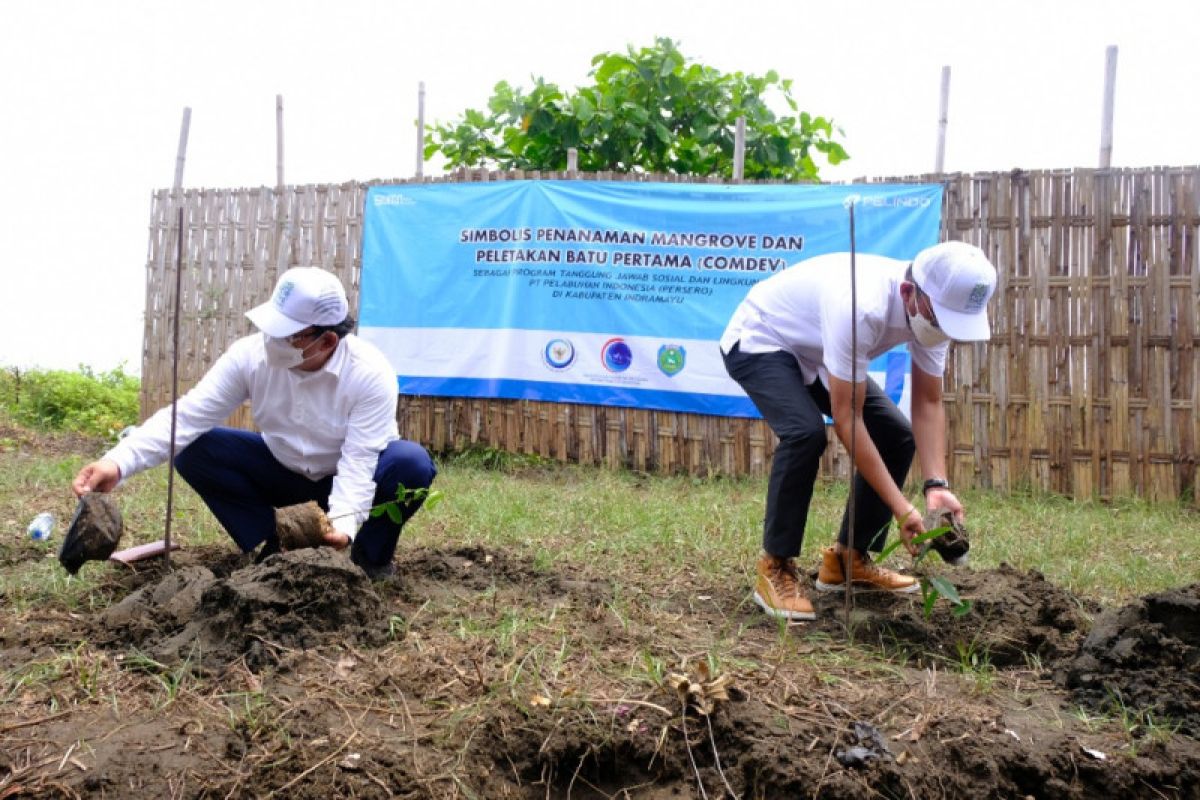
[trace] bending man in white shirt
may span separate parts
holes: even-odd
[[[177,405],[175,465],[179,473],[197,492],[244,553],[262,545],[258,560],[278,551],[273,509],[312,500],[325,509],[331,526],[324,543],[338,549],[351,548],[351,559],[374,579],[393,573],[392,559],[403,523],[419,508],[419,501],[402,505],[402,523],[396,524],[385,515],[369,518],[371,506],[395,499],[399,485],[411,490],[430,487],[437,471],[428,453],[420,445],[400,439],[396,422],[397,382],[393,368],[375,347],[351,334],[354,325],[343,286],[333,274],[315,267],[291,268],[280,277],[270,300],[246,313],[260,332],[237,340]],[[71,485],[77,496],[89,491],[109,491],[136,473],[165,462],[169,451],[170,409],[159,410],[99,460],[82,468]],[[248,399],[259,433],[216,427]]]
[[[996,270],[979,248],[960,242],[946,242],[921,251],[911,264],[875,255],[857,256],[857,316],[851,314],[850,254],[818,255],[755,285],[733,315],[720,343],[727,370],[747,393],[779,439],[768,483],[762,554],[758,561],[754,600],[771,616],[802,620],[816,618],[813,606],[801,588],[794,558],[800,553],[810,501],[826,439],[825,415],[832,416],[837,436],[849,452],[852,431],[856,445],[855,531],[849,531],[847,508],[835,546],[824,549],[816,583],[817,590],[840,591],[846,587],[845,550],[850,548],[850,580],[890,591],[910,592],[919,588],[915,578],[873,564],[868,553],[881,551],[891,518],[897,521],[905,548],[915,554],[912,539],[924,531],[921,515],[901,490],[916,452],[919,456],[927,506],[950,509],[960,521],[964,511],[945,478],[945,416],[942,400],[942,379],[950,341],[982,341],[991,337],[986,307],[996,285]],[[912,358],[911,424],[867,373],[868,361],[905,342]]]

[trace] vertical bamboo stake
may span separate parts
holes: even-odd
[[[425,84],[422,80],[418,85],[418,108],[417,131],[416,158],[416,168],[415,175],[418,179],[423,177],[424,149],[424,123],[425,101]]]
[[[1118,47],[1110,44],[1106,49],[1105,77],[1103,101],[1101,137],[1099,164],[1100,169],[1108,169],[1111,165],[1115,87]]]
[[[944,173],[944,162],[946,135],[948,122],[948,106],[951,66],[943,66],[941,74],[939,118],[938,119],[938,134],[934,173],[939,174]]]
[[[843,577],[845,584],[844,609],[847,632],[851,631],[853,600],[852,568],[856,518],[855,508],[856,498],[855,484],[856,480],[856,468],[857,422],[855,418],[857,407],[857,297],[856,264],[856,248],[854,202],[850,202],[847,208],[849,217],[850,265],[851,289],[851,350],[854,355],[851,374],[851,421],[849,451],[849,483],[847,517],[848,542],[843,548]]]
[[[733,182],[740,183],[743,181],[744,173],[746,120],[744,116],[740,116],[736,119],[734,153],[733,174]]]
[[[166,568],[170,572],[171,531],[175,467],[174,463],[177,422],[179,339],[181,296],[184,205],[181,187],[190,122],[191,107],[185,107],[183,112],[173,186],[173,194],[178,209],[176,235],[176,281],[173,312],[172,337],[171,418],[168,457],[168,478],[164,543],[164,556]]]
[[[284,150],[283,127],[283,102],[281,94],[276,94],[276,133],[277,155],[277,189],[282,192],[284,185]]]
[[[185,107],[183,112],[173,184],[173,191],[176,195],[177,200],[182,185],[182,181],[190,120],[190,115],[191,111],[190,107]]]
[[[276,94],[277,141],[277,183],[275,195],[275,215],[277,227],[275,278],[286,269],[292,231],[290,207],[285,196],[284,169],[283,164],[284,154],[283,131],[283,111],[282,94]]]

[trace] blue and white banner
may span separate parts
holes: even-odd
[[[533,399],[747,417],[759,416],[749,400],[725,371],[717,342],[734,309],[754,284],[806,258],[850,249],[847,205],[854,202],[857,252],[907,259],[938,240],[942,188],[937,184],[809,186],[783,185],[724,185],[570,181],[518,181],[493,183],[373,186],[366,199],[359,334],[381,348],[396,369],[402,394]],[[880,383],[904,382],[886,360],[889,355],[871,364]]]

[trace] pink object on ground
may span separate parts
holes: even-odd
[[[109,556],[109,560],[121,562],[127,564],[153,557],[161,556],[167,551],[164,539],[124,549],[113,553]],[[180,549],[180,545],[176,542],[172,542],[171,547],[172,551]]]

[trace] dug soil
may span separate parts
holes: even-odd
[[[400,544],[397,579],[372,584],[339,552],[314,548],[275,555],[257,565],[224,549],[185,549],[173,555],[173,569],[88,564],[102,575],[111,601],[96,608],[13,611],[6,604],[0,647],[4,714],[0,717],[0,797],[573,798],[807,797],[986,798],[1200,797],[1200,587],[1191,586],[1104,610],[1028,571],[939,567],[972,606],[960,617],[943,600],[926,615],[920,597],[856,592],[849,607],[841,595],[818,596],[818,621],[787,628],[759,613],[742,585],[713,585],[691,573],[614,582],[591,565],[540,567],[519,551],[406,547]]]

